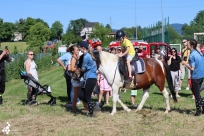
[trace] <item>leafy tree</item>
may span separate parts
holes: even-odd
[[[47,39],[48,41],[50,37],[50,33],[51,33],[48,27],[43,24],[44,23],[39,22],[37,23],[29,29],[29,36],[27,38],[27,43],[28,43],[30,47],[39,47],[43,45],[45,41],[46,43]]]
[[[199,25],[204,26],[204,10],[202,10],[198,12],[196,16],[191,23],[193,25]]]
[[[81,38],[79,36],[75,36],[72,32],[68,31],[62,36],[63,43],[68,45],[72,43],[74,39],[74,41],[80,41]]]
[[[21,18],[17,21],[16,21],[15,25],[16,25],[17,32],[21,33],[22,37],[22,40],[24,40],[26,32],[25,24],[26,20]]]
[[[184,36],[182,37],[189,39],[193,37],[194,33],[196,33],[203,32],[204,30],[204,10],[200,10],[202,11],[199,11],[195,17],[190,23],[190,25],[186,24],[182,27],[182,32]]]
[[[48,23],[43,20],[39,18],[35,19],[37,24],[38,21],[39,22],[43,23],[45,26],[49,28],[49,27]]]
[[[129,28],[124,27],[120,29],[123,30],[128,38],[133,38],[135,34],[135,29],[132,28],[134,27],[130,28]]]
[[[178,43],[176,42],[181,40],[181,36],[176,32],[174,28],[170,26],[169,28],[170,36],[170,43]]]
[[[61,21],[55,21],[52,25],[51,30],[50,28],[51,34],[50,38],[53,39],[54,38],[58,38],[60,40],[61,35],[62,37],[63,31],[63,25],[59,22]]]
[[[1,25],[2,28],[0,34],[1,32],[0,36],[1,34],[1,39],[5,41],[9,41],[13,38],[13,34],[15,31],[15,25],[13,23],[9,22],[5,22],[2,24]]]
[[[112,31],[112,29],[110,25],[108,23],[105,27],[111,31]]]
[[[105,27],[101,24],[96,24],[93,28],[93,30],[91,34],[89,35],[91,39],[92,38],[98,38],[102,41],[107,41],[108,40],[108,36],[111,31],[109,28]]]
[[[18,54],[19,53],[17,47],[18,46],[14,46],[14,49],[13,54]]]
[[[181,29],[182,31],[182,35],[184,35],[185,28],[189,25],[186,23],[184,23]]]
[[[86,23],[88,23],[88,20],[81,18],[76,20],[71,20],[68,26],[67,31],[72,33],[73,35],[74,33],[75,39],[72,40],[75,40],[77,42],[81,41],[78,39],[82,39],[80,37],[80,33],[83,28],[84,28]]]
[[[29,34],[29,32],[30,28],[36,24],[36,20],[30,17],[28,17],[25,22],[25,26],[23,27],[24,35],[23,34],[23,39],[27,40],[27,38],[26,38]]]
[[[2,30],[3,30],[3,19],[0,18],[0,30]],[[3,36],[2,31],[0,31],[0,48],[1,46],[1,41],[3,38]]]

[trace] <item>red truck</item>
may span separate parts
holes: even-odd
[[[102,45],[102,43],[100,39],[99,38],[93,39],[95,38],[87,40],[87,42],[91,45],[94,50],[95,48],[96,47],[99,45]]]
[[[133,45],[135,48],[139,48],[139,45],[142,45],[144,50],[146,50],[147,54],[150,55],[153,49],[156,53],[157,48],[159,47],[161,52],[166,54],[167,50],[168,51],[168,55],[172,54],[170,52],[170,50],[171,48],[169,44],[161,42],[152,42],[148,43],[143,41],[131,41]],[[110,48],[114,47],[116,48],[120,46],[120,42],[118,41],[114,41],[112,42],[111,42],[109,46]],[[178,52],[179,57],[180,56],[180,52]]]

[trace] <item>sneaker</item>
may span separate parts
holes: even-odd
[[[189,90],[189,87],[186,87],[186,90]]]
[[[106,105],[110,105],[107,101]]]
[[[78,100],[77,105],[80,105],[82,103],[79,101]]]
[[[71,108],[72,106],[72,104],[68,103],[64,106],[67,108]]]
[[[91,117],[89,118],[93,117],[93,113],[88,113],[87,117]]]
[[[172,95],[170,95],[170,98],[172,98]]]
[[[177,98],[181,97],[179,96],[181,95],[176,95]]]
[[[105,102],[96,102],[96,106],[97,104],[101,109],[103,107],[104,103]]]
[[[196,116],[200,116],[201,112],[199,111],[195,111],[197,112],[193,115]]]
[[[181,87],[179,87],[178,90],[181,90]]]
[[[127,84],[131,82],[132,80],[132,78],[128,77],[130,78],[126,78],[124,81],[125,84]]]
[[[131,105],[135,108],[137,108],[137,105],[135,104]]]
[[[195,96],[193,94],[192,99],[195,99]]]

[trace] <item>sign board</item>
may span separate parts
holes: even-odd
[[[59,46],[58,49],[58,53],[65,52],[66,52],[67,48],[66,46]]]

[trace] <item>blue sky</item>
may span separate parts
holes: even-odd
[[[162,17],[161,8],[161,0],[1,0],[0,13],[0,18],[4,19],[4,22],[13,22],[13,23],[21,18],[25,19],[28,17],[36,18],[40,18],[47,22],[50,26],[56,21],[60,21],[63,25],[65,30],[66,30],[70,20],[76,20],[74,19],[84,18],[91,22],[98,22],[104,24],[111,24],[113,29],[119,29],[122,27],[131,27],[137,25],[135,24],[145,27],[157,22],[157,21],[161,21]],[[199,11],[204,9],[204,0],[163,0],[163,17],[165,18],[169,17],[170,24],[173,23],[190,23]]]

